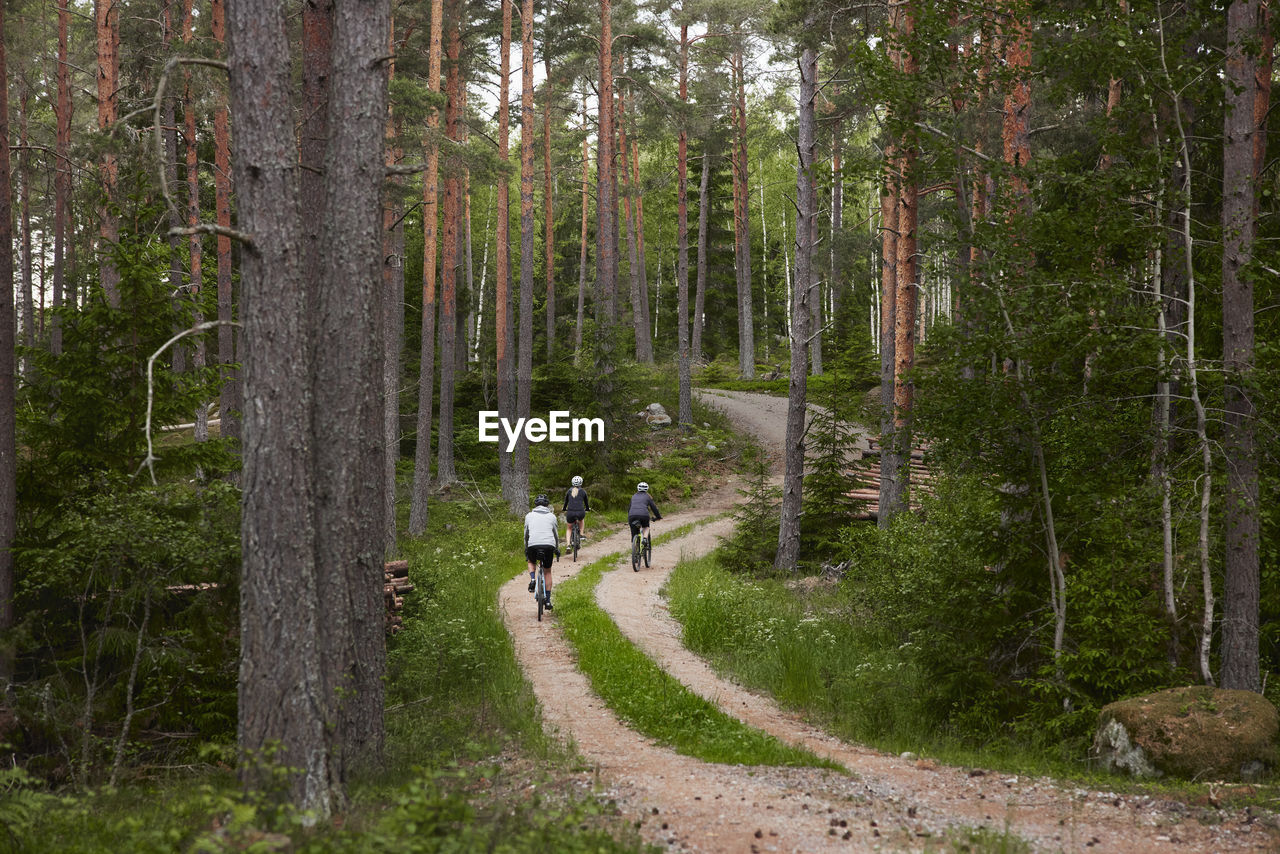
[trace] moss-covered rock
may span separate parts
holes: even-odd
[[[1111,703],[1101,710],[1092,751],[1093,758],[1108,770],[1118,770],[1145,777],[1167,775],[1188,779],[1234,780],[1255,778],[1276,763],[1280,716],[1275,706],[1258,693],[1191,685]]]

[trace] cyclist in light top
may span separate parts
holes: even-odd
[[[530,575],[529,592],[534,592],[536,567],[540,562],[544,570],[547,610],[552,608],[550,597],[552,586],[551,564],[553,555],[559,557],[558,521],[556,515],[549,505],[549,500],[545,494],[536,496],[534,508],[526,515],[524,523],[524,532],[525,554]]]
[[[571,487],[565,494],[562,509],[565,515],[567,528],[566,533],[566,541],[569,541],[568,527],[578,520],[580,536],[585,538],[585,514],[590,511],[588,495],[583,487],[583,477],[574,475],[571,482]]]
[[[662,518],[658,508],[648,491],[649,485],[645,482],[640,482],[637,486],[637,492],[631,497],[628,513],[628,522],[633,536],[639,531],[644,537],[648,534],[651,513],[654,521]]]

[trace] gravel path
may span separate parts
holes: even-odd
[[[638,823],[645,839],[673,850],[713,852],[949,850],[943,838],[962,841],[977,827],[994,836],[1008,830],[1038,851],[1208,852],[1280,850],[1280,833],[1246,813],[1197,808],[1151,798],[1061,787],[1050,781],[941,766],[929,760],[904,759],[839,741],[771,702],[722,678],[680,644],[680,627],[670,616],[659,591],[680,556],[707,553],[732,524],[718,519],[683,537],[654,547],[654,567],[632,573],[627,555],[602,579],[596,598],[628,637],[689,688],[745,722],[842,764],[851,772],[716,765],[681,756],[642,737],[622,724],[591,690],[554,618],[538,624],[523,573],[501,589],[500,602],[520,660],[542,705],[545,723],[572,743],[597,772],[609,798]],[[700,394],[777,455],[785,426],[785,400],[764,395],[716,392]],[[735,482],[698,498],[697,508],[663,517],[655,532],[724,514],[740,499]],[[557,584],[597,557],[630,548],[626,529],[588,542],[577,565],[562,560],[554,566]]]

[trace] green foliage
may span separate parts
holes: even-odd
[[[771,574],[777,549],[780,520],[781,490],[770,484],[768,463],[757,450],[748,464],[751,481],[750,489],[739,493],[745,498],[734,515],[735,526],[733,533],[716,552],[716,559],[721,567],[731,572],[762,576]]]

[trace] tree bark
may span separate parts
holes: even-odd
[[[68,0],[60,0],[58,7],[58,53],[56,119],[56,153],[54,187],[54,258],[52,307],[57,310],[63,303],[66,278],[69,208],[71,201],[70,145],[72,108],[68,54],[70,9]],[[62,353],[62,336],[61,321],[56,312],[50,319],[50,352],[56,356]]]
[[[457,482],[454,453],[454,399],[457,334],[457,273],[459,254],[458,214],[460,203],[459,165],[451,158],[448,164],[442,215],[444,230],[441,255],[440,356],[440,392],[437,461],[437,483],[443,487]],[[447,101],[445,117],[446,137],[455,143],[459,140],[462,90],[461,45],[461,18],[465,4],[455,2],[451,4],[446,25]]]
[[[613,171],[615,131],[613,120],[612,21],[611,0],[600,0],[601,25],[600,38],[600,77],[598,90],[597,205],[595,310],[596,320],[594,378],[594,390],[607,435],[612,433],[613,422],[614,324],[617,316],[616,299],[618,266],[617,261],[617,229],[616,179]],[[602,462],[607,452],[606,443],[598,443],[597,453]]]
[[[682,109],[679,119],[677,166],[677,325],[678,369],[678,424],[692,426],[691,389],[691,357],[689,331],[688,278],[688,206],[687,194],[688,152],[687,110],[688,106],[688,57],[689,51],[688,24],[681,25],[679,80],[679,93]]]
[[[774,565],[777,571],[795,572],[799,554],[800,522],[803,505],[803,481],[808,353],[807,349],[809,309],[806,303],[813,295],[812,247],[813,224],[816,214],[816,192],[814,184],[814,163],[816,140],[815,104],[817,89],[817,57],[814,48],[804,48],[799,61],[800,81],[799,85],[796,247],[796,279],[793,295],[794,301],[782,503],[778,545]]]
[[[739,334],[739,368],[742,379],[750,379],[755,377],[755,353],[749,219],[749,200],[746,105],[745,100],[745,59],[739,51],[734,58],[736,133],[736,156],[732,158],[735,184],[735,257],[736,262]]]
[[[512,0],[501,0],[502,14],[498,108],[498,139],[499,169],[495,243],[495,317],[497,394],[500,417],[514,418],[517,407],[515,335],[511,289],[509,224],[510,220],[509,181],[506,170],[509,158],[509,106],[510,50],[512,31]],[[504,443],[499,442],[497,447],[502,492],[511,513],[524,513],[527,509],[527,495],[521,497],[514,456],[508,453]]]
[[[439,108],[432,108],[428,115],[424,145],[426,161],[423,190],[423,218],[424,236],[422,333],[420,351],[419,392],[414,472],[409,525],[409,534],[419,536],[425,533],[429,516],[428,501],[431,479],[430,473],[435,361],[437,233],[439,216],[438,180],[439,162],[438,136],[440,121]],[[428,72],[428,89],[434,95],[440,91],[443,13],[443,0],[431,0]]]
[[[245,402],[242,522],[241,647],[238,726],[242,781],[254,788],[270,784],[267,750],[272,766],[298,769],[289,775],[292,802],[320,817],[327,816],[341,798],[330,770],[323,711],[326,704],[317,637],[317,578],[315,561],[314,500],[308,333],[303,321],[309,309],[299,264],[303,245],[295,178],[298,164],[292,117],[288,32],[283,6],[270,0],[243,0],[228,7],[230,95],[237,122],[235,177],[241,205],[241,226],[254,240],[243,255],[244,381]],[[110,0],[99,0],[102,18]]]
[[[692,320],[692,358],[694,362],[701,362],[703,357],[702,348],[702,335],[704,322],[708,248],[709,186],[709,178],[711,166],[711,157],[709,151],[709,140],[704,140],[701,163],[697,260],[694,314]]]
[[[520,202],[521,251],[519,344],[517,388],[517,417],[526,419],[530,416],[533,351],[533,279],[535,247],[534,195],[533,190],[534,171],[533,162],[534,149],[533,30],[533,0],[522,0],[521,12],[522,38],[521,150]],[[524,497],[519,503],[520,509],[528,506],[530,468],[529,444],[522,431],[516,445],[514,462],[517,497]]]
[[[891,451],[894,422],[894,329],[896,320],[897,278],[898,197],[900,190],[896,152],[891,149],[886,154],[883,188],[881,194],[881,252],[880,327],[879,331],[880,353],[881,444],[879,511],[877,517],[878,527],[888,528],[893,514],[884,512],[884,508],[891,506],[900,469],[900,459]]]
[[[581,198],[582,213],[580,245],[579,274],[576,312],[574,365],[580,364],[582,346],[587,272],[588,246],[589,188],[589,144],[587,136],[588,123],[586,94],[583,98],[583,124]]]
[[[16,459],[16,351],[13,255],[10,251],[0,252],[0,373],[4,380],[0,385],[0,634],[6,635],[14,624],[14,546],[17,528]],[[0,3],[0,81],[6,81],[0,88],[0,245],[13,246],[11,195],[11,176],[8,86],[4,7]],[[0,679],[7,684],[14,671],[13,657],[6,646],[0,653]]]
[[[22,275],[21,273],[23,319],[22,340],[28,349],[35,347],[35,331],[36,321],[34,307],[33,286],[32,235],[30,201],[32,174],[28,135],[30,89],[23,85],[20,96],[20,145],[22,150],[19,155],[21,227]],[[24,375],[30,371],[30,359],[25,359],[23,366]]]
[[[383,543],[385,556],[398,555],[396,510],[397,476],[400,442],[400,390],[404,327],[404,245],[403,176],[393,176],[385,182],[382,204],[382,316],[384,352],[382,362],[382,426],[385,452],[382,459]],[[397,166],[404,155],[397,142],[399,135],[396,117],[388,105],[385,117],[384,163],[389,167]],[[388,55],[395,57],[394,33],[389,33]],[[395,79],[394,59],[388,63],[388,78]]]
[[[95,0],[95,20],[97,32],[97,69],[98,129],[105,136],[117,119],[118,110],[119,42],[119,11],[116,0]],[[118,162],[116,153],[109,146],[103,153],[101,163],[101,180],[104,201],[100,208],[99,248],[100,280],[108,307],[120,308],[120,276],[112,253],[118,241],[119,223],[114,207],[118,177]]]
[[[1267,105],[1257,84],[1259,64],[1253,40],[1262,37],[1259,0],[1233,0],[1228,7],[1224,132],[1222,229],[1224,242],[1222,268],[1223,355],[1225,378],[1225,427],[1222,447],[1228,463],[1225,502],[1226,545],[1222,625],[1222,688],[1260,691],[1259,663],[1259,465],[1255,432],[1256,410],[1252,399],[1255,364],[1254,298],[1251,265],[1256,231],[1255,215],[1259,178],[1255,148],[1259,115],[1265,118]]]
[[[551,53],[546,32],[549,28],[550,14],[549,8],[544,14],[544,39],[543,43],[545,87],[542,115],[543,125],[543,212],[544,234],[544,257],[546,288],[546,342],[548,364],[553,359],[556,347],[556,332],[555,328],[556,302],[554,279],[554,242],[553,191],[551,145],[551,115],[554,93],[551,70]]]
[[[193,232],[188,236],[189,278],[188,295],[192,302],[193,314],[192,319],[193,327],[204,323],[200,297],[203,281],[203,250],[201,234],[195,230],[200,221],[200,192],[198,146],[194,101],[189,70],[184,70],[183,104],[186,163],[187,203],[187,227]],[[193,432],[195,441],[203,442],[208,440],[208,403],[202,402],[196,406]],[[202,373],[207,363],[207,340],[205,335],[196,335],[192,344],[194,372]],[[188,49],[194,37],[193,0],[184,0],[183,43]]]
[[[233,262],[231,238],[224,232],[216,237],[218,327],[218,359],[221,379],[219,408],[221,436],[238,444],[240,439],[240,415],[242,407],[239,370],[236,366],[236,331],[232,324],[234,317]],[[214,170],[216,223],[222,228],[231,229],[231,180],[229,110],[226,92],[220,88],[214,118],[215,163]],[[225,52],[226,29],[225,20],[225,0],[211,0],[211,19],[212,35],[221,52]]]
[[[618,99],[617,123],[619,130],[619,147],[622,172],[620,177],[623,188],[623,213],[626,226],[629,266],[630,294],[636,362],[653,364],[652,345],[649,334],[649,318],[643,301],[637,233],[637,224],[632,202],[633,198],[639,201],[630,167],[629,148],[625,132],[625,95],[619,90]]]

